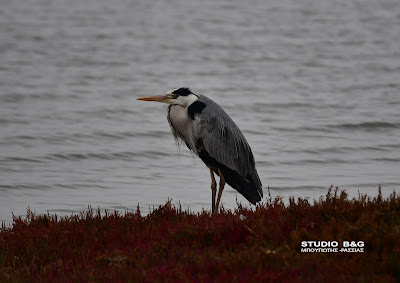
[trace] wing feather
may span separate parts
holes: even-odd
[[[255,168],[255,161],[250,147],[241,131],[227,113],[217,104],[206,97],[201,95],[198,99],[207,105],[197,118],[196,123],[199,123],[199,127],[194,127],[200,130],[194,135],[201,139],[202,145],[211,157],[233,170],[246,179],[250,178],[256,186],[262,197],[262,186]]]

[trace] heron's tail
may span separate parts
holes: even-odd
[[[235,171],[224,166],[224,168],[220,168],[225,180],[231,187],[235,189],[245,197],[248,201],[254,205],[261,200],[263,195],[261,183],[256,172],[255,173],[257,178],[254,181],[255,178],[248,175],[247,178],[244,178]]]
[[[205,150],[197,152],[199,156],[208,167],[213,169],[213,171],[219,176],[218,168],[222,173],[225,180],[231,187],[235,189],[240,193],[250,202],[255,205],[256,203],[260,201],[263,196],[262,184],[254,167],[250,174],[245,178],[236,171],[229,168],[215,159],[210,156]]]

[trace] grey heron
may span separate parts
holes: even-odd
[[[155,101],[169,104],[167,118],[175,139],[181,139],[191,151],[192,151],[203,161],[210,170],[212,195],[212,214],[217,213],[223,190],[226,182],[244,196],[250,203],[255,204],[260,201],[263,196],[262,185],[255,166],[255,161],[250,147],[243,134],[238,127],[226,112],[215,102],[203,95],[195,94],[188,88],[183,87],[169,90],[165,95],[158,95],[139,98],[137,100],[148,101]],[[217,184],[214,175],[215,172],[220,177],[218,197],[216,201]]]

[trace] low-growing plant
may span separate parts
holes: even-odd
[[[302,198],[291,198],[287,206],[279,196],[273,199],[270,194],[265,202],[252,209],[239,204],[234,211],[222,209],[218,215],[212,216],[209,211],[194,213],[182,210],[181,205],[175,206],[170,201],[142,217],[138,206],[136,212],[107,212],[103,214],[90,208],[86,211],[76,215],[60,217],[56,215],[36,215],[29,210],[25,218],[15,217],[11,227],[3,226],[0,230],[0,281],[147,281],[287,281],[319,281],[329,278],[329,281],[375,281],[394,282],[400,280],[400,196],[394,192],[384,200],[379,187],[378,196],[374,198],[359,194],[358,198],[348,199],[346,192],[331,187],[325,197],[311,202]],[[363,242],[363,252],[305,252],[301,250],[303,241],[335,241],[341,243],[345,241]]]

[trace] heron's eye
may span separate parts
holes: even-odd
[[[180,94],[172,93],[171,97],[172,99],[176,99],[180,96],[178,95]]]

